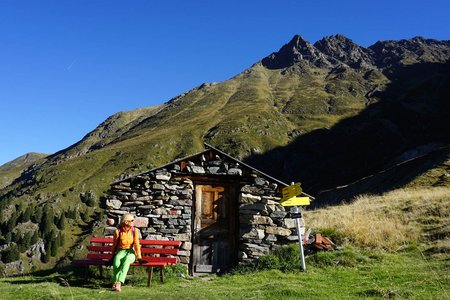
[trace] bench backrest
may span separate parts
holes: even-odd
[[[140,240],[141,249],[141,253],[144,260],[154,262],[164,262],[172,264],[177,264],[177,257],[173,257],[174,255],[178,255],[181,241],[152,240],[144,240]],[[86,248],[90,251],[87,255],[87,259],[98,259],[107,260],[112,257],[112,252],[113,238],[104,238],[94,237],[89,240],[91,245]]]

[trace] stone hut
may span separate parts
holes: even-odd
[[[283,244],[298,242],[295,219],[290,218],[287,210],[280,204],[281,190],[286,184],[238,160],[211,146],[205,144],[206,150],[188,157],[177,160],[168,164],[134,176],[113,183],[106,199],[106,215],[118,223],[121,215],[129,212],[136,215],[135,226],[139,228],[144,239],[181,240],[180,262],[187,265],[191,273],[207,273],[224,272],[234,265],[250,261],[268,253]],[[106,227],[105,235],[111,235],[115,227]]]

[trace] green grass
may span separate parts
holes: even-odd
[[[344,256],[365,257],[361,260],[355,260],[351,267],[336,264],[342,254],[338,252],[326,253],[327,257],[315,258],[310,255],[307,259],[307,272],[291,271],[285,273],[279,270],[268,270],[253,272],[236,273],[223,276],[189,277],[181,277],[174,273],[162,285],[156,277],[151,290],[144,285],[146,281],[142,271],[133,271],[121,294],[110,291],[110,282],[106,279],[93,278],[82,281],[78,276],[78,282],[73,275],[29,276],[0,279],[0,292],[3,299],[149,299],[283,299],[382,299],[386,298],[405,299],[450,299],[450,279],[448,260],[428,257],[415,250],[393,254],[377,252],[369,252],[350,248]]]

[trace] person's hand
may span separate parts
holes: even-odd
[[[139,258],[138,261],[139,264],[143,264],[147,262],[145,261],[141,258]]]

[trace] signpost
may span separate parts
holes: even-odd
[[[309,205],[310,203],[310,198],[308,197],[297,197],[295,196],[281,203],[282,206],[302,206]]]
[[[290,210],[292,218],[296,219],[297,232],[299,241],[300,249],[300,257],[302,264],[302,271],[306,272],[306,266],[304,254],[302,233],[301,232],[300,220],[302,217],[301,212],[301,208],[298,206],[309,205],[310,201],[309,197],[298,197],[302,192],[301,188],[300,183],[292,183],[291,185],[286,187],[282,189],[282,193],[281,206],[292,206]]]

